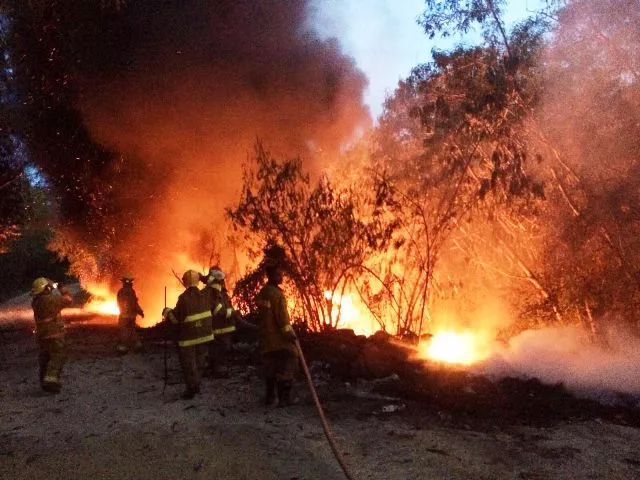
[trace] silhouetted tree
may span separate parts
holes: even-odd
[[[254,256],[260,255],[265,245],[276,244],[282,246],[284,258],[281,262],[293,286],[308,326],[315,330],[333,328],[339,324],[340,312],[332,303],[333,293],[343,294],[363,265],[364,261],[372,255],[386,248],[396,224],[381,214],[387,200],[384,191],[368,190],[363,182],[361,191],[350,188],[337,188],[323,175],[313,183],[304,172],[300,158],[278,162],[258,142],[255,154],[255,166],[249,165],[245,171],[242,194],[237,206],[227,212],[234,226],[246,234],[246,244],[253,247]]]

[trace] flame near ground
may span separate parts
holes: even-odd
[[[464,369],[474,374],[502,377],[506,376],[535,377],[546,383],[562,383],[571,390],[580,394],[587,392],[620,392],[633,395],[640,394],[640,344],[630,336],[619,333],[611,333],[606,346],[593,343],[585,331],[577,327],[568,326],[525,331],[506,342],[497,342],[491,332],[466,329],[442,328],[420,343],[415,350],[415,359],[449,368]],[[340,307],[333,313],[340,316],[339,328],[353,329],[356,334],[368,336],[381,329],[360,303],[350,295],[334,295],[332,299],[334,305]],[[118,311],[115,296],[105,285],[89,285],[88,290],[93,294],[93,299],[83,310],[116,318]],[[152,318],[141,324],[139,319],[139,326],[150,326],[156,323]],[[175,288],[175,295],[180,294],[180,288]]]
[[[640,342],[631,335],[614,331],[608,333],[606,345],[594,343],[586,331],[574,326],[545,328],[525,331],[505,342],[497,342],[490,331],[455,328],[452,326],[436,330],[416,347],[414,359],[443,368],[463,369],[471,374],[484,375],[499,378],[509,376],[537,378],[546,383],[562,383],[569,389],[578,394],[598,392],[613,395],[623,394],[640,395]],[[81,308],[71,308],[63,310],[63,316],[72,321],[76,320],[116,324],[118,312],[115,291],[102,284],[95,283],[83,286],[93,297]],[[370,317],[354,296],[334,297],[334,305],[341,305],[339,328],[349,328],[359,335],[371,335],[381,328]],[[33,313],[29,305],[30,297],[26,294],[2,305],[0,309],[0,324],[15,322],[33,322]],[[144,319],[138,318],[138,326],[143,327],[151,326],[160,321],[152,314],[147,314]],[[154,299],[140,298],[141,304],[151,312]],[[182,290],[179,285],[170,289],[171,295],[177,296]],[[162,301],[162,292],[156,300]],[[486,325],[487,318],[480,316]]]
[[[461,365],[470,365],[478,362],[487,357],[488,353],[481,343],[481,338],[470,331],[458,332],[445,330],[435,333],[429,340],[417,346],[417,357],[437,362]],[[333,295],[328,291],[324,293],[327,299],[331,298],[335,308],[333,312],[333,320],[338,322],[340,328],[351,329],[358,335],[370,336],[379,331],[380,327],[362,305],[350,295]],[[84,311],[100,315],[117,317],[119,313],[116,296],[106,284],[93,283],[86,286],[86,290],[91,294],[91,298],[83,308]],[[151,318],[146,321],[139,319],[140,327],[152,326],[155,322]],[[145,303],[143,298],[140,303]],[[180,292],[172,292],[177,295]]]
[[[468,330],[460,332],[452,330],[442,330],[436,332],[427,340],[420,343],[416,348],[416,354],[418,358],[444,364],[449,364],[461,366],[470,366],[486,359],[491,355],[486,335],[481,335]],[[343,295],[326,291],[324,296],[331,299],[335,307],[332,313],[334,322],[341,328],[353,330],[356,335],[370,336],[382,329],[367,311],[365,307],[352,296],[347,294]],[[84,288],[91,293],[91,298],[82,310],[104,316],[118,317],[119,312],[115,294],[104,284],[89,284]],[[138,318],[138,324],[143,327],[151,326],[156,323],[152,317],[146,320]],[[171,296],[176,296],[181,292],[177,289]],[[145,299],[140,299],[143,305]]]
[[[114,321],[120,313],[117,302],[116,293],[105,284],[95,283],[89,283],[84,288],[88,291],[91,296],[82,309],[83,311],[96,314],[105,317],[113,317]],[[166,292],[160,292],[152,298],[139,298],[139,301],[145,313],[145,318],[137,317],[137,325],[143,328],[151,327],[161,321],[161,312],[164,306],[173,306],[178,296],[183,290],[180,286],[166,287]]]
[[[416,359],[447,368],[463,369],[472,374],[487,375],[500,378],[506,376],[533,377],[547,383],[562,383],[569,389],[577,393],[609,392],[614,395],[623,394],[640,395],[640,342],[629,334],[613,331],[608,334],[606,344],[595,344],[582,328],[571,326],[526,330],[505,342],[498,342],[487,332],[449,328],[438,331],[417,346],[415,352]],[[96,315],[89,321],[116,323],[118,312],[115,292],[100,284],[90,284],[84,287],[92,294],[92,299],[81,308],[71,308],[63,310],[63,317],[70,319],[87,319],[87,313]],[[370,335],[379,330],[352,297],[336,298],[342,306],[340,328],[351,328],[359,335]],[[15,321],[33,322],[33,312],[27,305],[31,300],[26,294],[2,305],[0,309],[0,323],[10,323]],[[158,322],[155,318],[138,319],[138,325],[142,327],[151,326]],[[182,290],[177,286],[171,292],[176,295]],[[146,304],[143,297],[141,303]]]

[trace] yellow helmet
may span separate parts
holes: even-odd
[[[33,281],[32,286],[30,293],[32,296],[38,295],[43,292],[48,285],[53,285],[53,283],[48,279],[44,277],[40,277],[36,279]]]
[[[182,282],[185,287],[191,287],[195,286],[197,287],[200,281],[200,273],[194,270],[188,270],[183,274],[182,278]]]

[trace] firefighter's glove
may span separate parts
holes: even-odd
[[[172,309],[168,307],[165,307],[162,311],[162,316],[163,320],[168,320],[168,318],[170,314],[172,311]],[[142,315],[143,317],[145,316],[143,315]]]
[[[296,335],[291,325],[286,325],[282,330],[284,338],[294,344],[297,339]]]

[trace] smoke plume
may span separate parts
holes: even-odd
[[[249,156],[258,137],[276,157],[299,156],[311,159],[317,152],[328,158],[371,120],[362,99],[367,80],[334,40],[320,40],[307,23],[308,1],[253,0],[167,1],[154,0],[128,3],[126,8],[104,20],[100,34],[85,33],[91,41],[82,42],[78,75],[80,90],[79,109],[93,138],[118,154],[107,170],[108,192],[117,205],[98,220],[113,234],[107,245],[97,239],[81,239],[95,250],[115,279],[125,270],[133,271],[142,305],[157,315],[162,302],[163,286],[170,286],[169,304],[176,298],[172,293],[179,285],[172,275],[172,268],[180,275],[185,269],[207,267],[212,252],[221,253],[222,268],[233,271],[234,259],[242,254],[243,244],[228,247],[222,210],[235,199],[241,185],[241,164]]]

